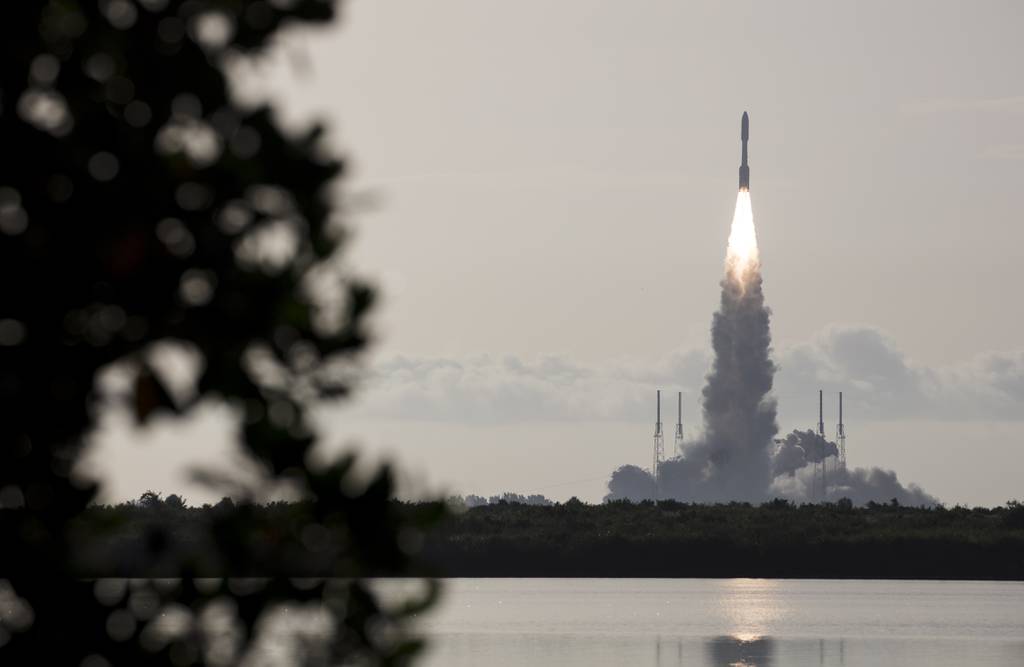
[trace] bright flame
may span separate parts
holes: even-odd
[[[741,190],[738,195],[728,243],[726,262],[726,269],[730,277],[742,286],[746,285],[748,276],[759,268],[759,256],[755,226],[753,220],[750,193],[746,190]]]

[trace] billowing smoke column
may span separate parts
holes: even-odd
[[[729,238],[719,310],[714,314],[711,331],[714,360],[703,391],[703,439],[691,444],[682,456],[660,464],[657,497],[692,502],[764,501],[774,497],[809,500],[814,471],[807,466],[837,453],[836,445],[811,431],[794,431],[776,447],[776,403],[771,394],[776,367],[771,358],[770,311],[765,304],[758,247],[751,205],[747,159],[748,118],[745,112],[741,123],[742,157],[739,192]],[[876,470],[839,470],[834,470],[825,493],[826,500],[847,497],[859,503],[895,499],[909,505],[935,504],[935,500],[914,486],[904,490],[893,473]],[[607,500],[626,498],[637,501],[655,496],[655,481],[650,473],[636,466],[623,466],[614,472],[608,484]]]
[[[835,444],[809,429],[804,431],[795,430],[779,443],[775,451],[772,462],[772,473],[774,478],[784,475],[794,476],[797,471],[811,464],[818,463],[832,456],[838,456],[838,448]]]
[[[832,503],[843,498],[848,498],[855,504],[861,505],[871,502],[885,503],[894,499],[900,504],[907,506],[932,506],[938,504],[938,500],[914,484],[903,485],[898,479],[895,472],[874,467],[868,469],[862,468],[829,470],[827,477],[827,487],[824,500]],[[785,498],[797,501],[823,500],[812,494],[814,472],[811,464],[793,473],[777,477],[772,485],[771,496]]]
[[[714,361],[703,391],[704,438],[686,451],[684,457],[665,462],[661,468],[661,496],[693,501],[716,502],[733,500],[756,501],[766,498],[773,480],[772,457],[777,426],[775,400],[770,396],[776,367],[771,359],[770,312],[765,305],[757,244],[749,192],[744,189],[739,192],[729,240],[719,309],[714,315],[711,329]]]
[[[767,498],[773,481],[773,461],[774,439],[777,432],[775,400],[770,396],[776,367],[771,359],[770,312],[765,303],[749,190],[741,189],[738,195],[729,241],[719,309],[714,315],[711,329],[714,361],[703,391],[704,438],[687,449],[684,456],[664,462],[660,468],[659,497],[698,502],[759,501]],[[654,490],[651,475],[632,465],[617,470],[609,483],[610,497],[649,498]]]

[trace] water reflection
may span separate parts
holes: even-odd
[[[654,667],[696,665],[711,667],[770,667],[774,665],[846,666],[846,639],[781,639],[773,637],[739,633],[730,635],[722,635],[700,640],[679,638],[675,639],[656,637],[654,644]]]
[[[745,636],[720,636],[709,639],[706,644],[707,664],[717,667],[767,667],[774,664],[775,654],[775,641],[769,637],[756,637],[747,635]]]
[[[769,667],[774,664],[827,665],[845,666],[846,643],[844,639],[832,640],[803,640],[797,639],[781,640],[771,637],[748,634],[719,635],[705,640],[704,645],[704,664],[710,667]],[[681,640],[678,644],[678,664],[682,665],[683,645]],[[656,656],[660,666],[660,646]]]
[[[428,667],[555,667],[727,667],[856,667],[891,664],[907,667],[1024,667],[1024,584],[992,584],[972,582],[773,581],[745,580],[455,580],[448,583],[450,594],[440,613],[425,619],[430,651],[423,664]]]
[[[780,622],[792,615],[793,610],[786,599],[779,594],[780,581],[776,580],[760,579],[733,579],[720,582],[722,595],[718,599],[716,605],[716,616],[728,622],[726,635],[745,641],[774,634],[773,630]]]

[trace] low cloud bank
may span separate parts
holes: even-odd
[[[653,421],[653,393],[659,388],[668,392],[663,419],[669,424],[675,420],[672,391],[683,390],[684,422],[695,423],[705,377],[710,367],[710,355],[702,351],[676,351],[661,359],[627,360],[601,365],[584,365],[559,356],[528,360],[516,357],[426,358],[395,357],[375,365],[365,379],[363,391],[356,394],[355,410],[366,417],[483,424],[540,421]],[[843,390],[850,420],[871,421],[911,419],[1024,421],[1024,351],[981,354],[965,362],[935,368],[914,363],[882,332],[871,327],[832,326],[807,342],[778,352],[774,392],[786,417],[816,423],[815,389],[822,388],[830,395]]]

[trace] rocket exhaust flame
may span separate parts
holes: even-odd
[[[750,279],[760,271],[760,264],[756,233],[752,213],[751,197],[749,190],[741,190],[738,195],[728,243],[726,258],[726,267],[727,277],[736,283],[742,293],[746,291],[746,287]]]

